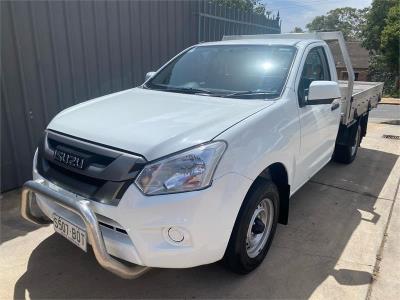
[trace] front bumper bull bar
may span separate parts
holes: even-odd
[[[125,279],[133,279],[138,277],[148,270],[150,267],[140,266],[138,265],[128,266],[113,258],[107,253],[106,248],[102,234],[98,224],[97,217],[89,205],[91,201],[83,199],[69,197],[54,190],[44,184],[45,182],[43,179],[27,181],[23,186],[21,200],[21,215],[27,220],[40,225],[52,223],[52,221],[43,216],[38,216],[34,213],[35,197],[30,197],[30,193],[41,195],[54,202],[66,209],[80,216],[85,224],[88,238],[98,263],[104,268],[113,273]]]

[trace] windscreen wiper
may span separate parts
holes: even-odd
[[[195,88],[177,87],[168,87],[167,86],[166,91],[172,91],[188,93],[193,94],[213,94],[213,92],[207,89],[199,88]]]
[[[228,94],[223,95],[222,97],[228,97],[247,96],[253,96],[262,95],[273,96],[271,95],[279,96],[280,94],[281,93],[266,91],[259,90],[256,90],[252,91],[241,91]]]
[[[152,86],[145,86],[145,88],[154,89],[162,91],[177,92],[192,94],[205,94],[209,95],[214,94],[213,92],[207,89],[199,88],[178,87],[174,86],[160,85],[152,84]]]

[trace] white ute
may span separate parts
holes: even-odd
[[[220,42],[203,43],[184,50],[156,72],[149,72],[142,86],[91,100],[62,111],[48,125],[34,158],[33,180],[26,182],[23,189],[21,211],[25,218],[39,224],[53,223],[56,231],[86,251],[89,243],[100,265],[123,278],[135,278],[151,267],[166,268],[187,268],[222,260],[233,271],[244,274],[253,270],[262,262],[270,247],[278,223],[287,224],[289,197],[332,159],[345,163],[353,162],[362,137],[366,134],[369,111],[377,105],[382,93],[383,83],[353,82],[354,74],[341,32],[321,32],[314,34],[227,36]],[[339,42],[350,80],[346,82],[338,82],[334,61],[326,40]]]

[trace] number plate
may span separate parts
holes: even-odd
[[[61,217],[55,214],[53,214],[53,223],[55,231],[60,234],[79,247],[86,252],[87,250],[87,245],[86,232],[80,228]]]

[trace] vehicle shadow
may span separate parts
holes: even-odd
[[[0,203],[1,207],[0,214],[1,225],[0,230],[1,230],[0,239],[0,245],[7,241],[11,240],[17,237],[25,235],[30,232],[35,230],[41,227],[25,220],[21,217],[20,208],[20,189],[16,189],[5,193],[0,196]]]
[[[98,265],[91,251],[85,253],[60,236],[54,234],[42,242],[31,254],[26,272],[19,279],[14,288],[14,299],[23,299],[28,292],[31,299],[54,298],[262,298],[309,298],[324,281],[343,285],[362,286],[371,282],[374,261],[368,261],[364,254],[369,249],[355,249],[348,251],[348,244],[358,227],[366,224],[376,226],[386,222],[382,217],[377,203],[383,187],[398,158],[397,155],[361,148],[357,160],[351,165],[345,166],[331,162],[291,198],[289,226],[279,226],[272,248],[262,265],[254,272],[245,276],[236,275],[225,270],[219,263],[188,269],[153,269],[136,280],[123,280],[104,270]],[[390,194],[385,194],[386,202],[390,203]]]

